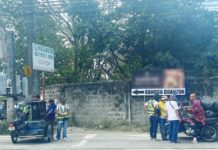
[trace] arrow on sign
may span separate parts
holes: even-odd
[[[140,94],[144,94],[144,90],[133,90],[132,93],[137,95]]]

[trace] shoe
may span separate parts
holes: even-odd
[[[67,138],[63,138],[64,141],[67,141]]]
[[[153,140],[152,136],[150,139],[151,140]]]
[[[195,136],[192,141],[189,143],[193,143],[193,144],[197,143],[197,138]]]
[[[153,138],[153,141],[157,141],[157,139],[155,138]]]

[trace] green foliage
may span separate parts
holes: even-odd
[[[3,134],[4,135],[5,134],[9,134],[8,126],[8,122],[6,121],[0,121],[0,135]]]
[[[203,0],[154,0],[112,0],[108,1],[86,0],[61,0],[60,11],[52,6],[50,0],[46,0],[43,7],[35,9],[42,13],[36,13],[35,21],[36,29],[36,43],[54,48],[55,52],[55,72],[46,74],[47,79],[47,84],[95,81],[104,80],[103,75],[108,75],[110,79],[115,80],[130,79],[133,71],[140,70],[156,70],[168,68],[181,68],[185,70],[186,75],[195,77],[198,76],[217,76],[218,55],[217,48],[218,44],[217,29],[217,19],[216,12],[208,11],[201,6]],[[7,28],[12,27],[16,33],[16,53],[18,62],[17,67],[17,72],[22,75],[22,68],[26,58],[26,16],[24,9],[23,1],[8,0],[3,2],[4,8],[0,12],[6,14],[7,18],[0,18],[0,25]]]

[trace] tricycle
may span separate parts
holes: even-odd
[[[16,116],[14,121],[10,122],[8,128],[10,132],[11,139],[14,144],[17,143],[19,138],[37,137],[45,139],[47,142],[51,142],[52,135],[51,130],[51,125],[47,119],[46,114],[46,102],[44,101],[36,100],[34,101],[26,101],[19,104],[15,107],[15,112],[16,112],[15,116]]]

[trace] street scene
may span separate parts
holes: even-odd
[[[168,150],[181,149],[218,149],[218,0],[0,0],[0,150],[28,150],[41,149],[49,150],[74,149],[105,150],[109,149],[116,150],[131,150],[154,149]]]

